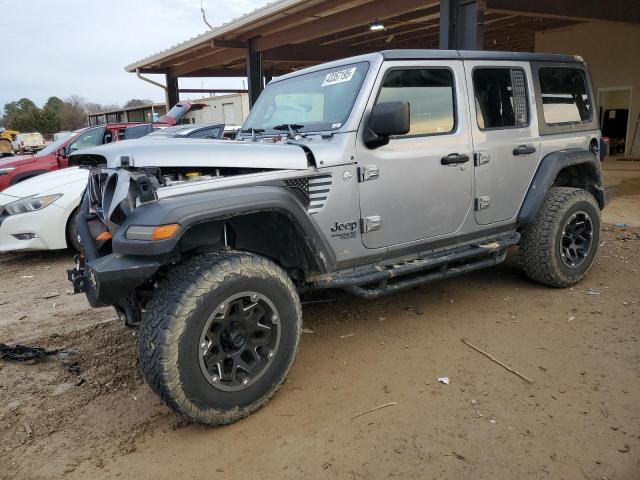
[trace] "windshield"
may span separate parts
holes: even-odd
[[[352,108],[368,68],[368,62],[341,66],[301,75],[285,80],[275,82],[267,86],[258,99],[243,127],[245,130],[262,131],[269,134],[277,134],[287,130],[286,126],[291,125],[297,131],[304,132],[334,130],[340,128],[347,118]]]
[[[73,132],[73,133],[61,137],[51,143],[34,155],[37,157],[45,156],[54,153],[58,150],[63,147],[66,142],[68,141],[71,136],[76,134],[79,132]]]

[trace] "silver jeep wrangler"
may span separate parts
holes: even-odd
[[[341,289],[369,299],[501,263],[510,246],[520,245],[519,259],[527,276],[553,288],[573,285],[587,274],[598,249],[602,210],[608,201],[600,166],[600,134],[588,70],[582,59],[574,56],[476,51],[398,50],[360,56],[316,66],[275,79],[265,88],[235,141],[140,138],[76,153],[70,162],[92,169],[77,220],[84,251],[68,274],[76,292],[84,292],[93,307],[113,305],[128,325],[139,325],[139,360],[148,384],[172,409],[207,424],[222,424],[240,420],[265,404],[284,381],[298,349],[302,320],[299,293],[321,289]]]

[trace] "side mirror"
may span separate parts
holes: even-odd
[[[64,158],[68,155],[66,155],[66,150],[65,148],[61,148],[57,151],[57,155],[60,157]]]
[[[382,102],[374,106],[370,115],[368,122],[368,133],[365,137],[365,145],[370,148],[375,148],[387,144],[390,136],[407,134],[410,130],[410,106],[408,102],[396,101],[390,102]]]

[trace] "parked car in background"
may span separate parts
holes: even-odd
[[[225,124],[213,123],[210,124],[188,124],[180,125],[159,129],[147,135],[147,138],[189,138],[212,139],[222,139],[225,132]]]
[[[11,186],[0,193],[0,252],[23,250],[51,250],[71,247],[77,250],[81,249],[76,230],[75,220],[82,193],[86,187],[89,171],[85,169],[71,167],[43,174]],[[160,142],[168,138],[221,139],[226,130],[224,124],[201,124],[197,125],[178,125],[157,130],[141,141],[151,140]]]
[[[86,186],[88,175],[88,170],[73,167],[48,173],[10,187],[0,193],[0,252],[19,250],[40,250],[63,249],[70,245],[79,250],[80,246],[75,228],[75,218],[82,193]]]
[[[65,137],[53,142],[33,156],[19,156],[0,159],[0,192],[10,186],[33,177],[68,166],[68,156],[75,151],[127,139],[139,138],[149,133],[154,129],[174,125],[190,110],[202,108],[204,104],[193,104],[186,102],[177,103],[165,116],[160,118],[160,122],[151,124],[136,122],[106,124],[74,131],[71,136]]]
[[[0,127],[0,159],[4,156],[13,156],[16,144],[16,140],[19,133],[18,131],[5,129],[4,127]]]
[[[34,153],[41,150],[45,147],[45,143],[42,134],[35,132],[30,133],[21,133],[17,135],[16,141],[14,147],[14,151],[21,154],[30,153]]]
[[[53,134],[53,141],[56,141],[70,136],[74,133],[70,131],[60,131],[62,132],[57,132]]]

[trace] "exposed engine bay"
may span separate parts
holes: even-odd
[[[165,167],[161,168],[153,167],[135,169],[107,168],[96,167],[91,169],[86,191],[89,213],[99,218],[107,229],[100,228],[96,224],[92,230],[95,239],[100,236],[101,231],[108,231],[113,234],[127,217],[140,205],[158,200],[158,189],[207,181],[217,180],[234,176],[253,174],[268,171],[263,169],[231,168],[220,167],[192,168]]]

